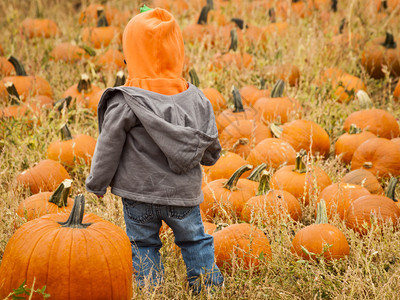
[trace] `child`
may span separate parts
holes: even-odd
[[[105,194],[107,188],[110,184],[112,193],[122,197],[126,230],[132,244],[132,257],[138,286],[144,286],[147,279],[151,285],[159,285],[163,274],[163,267],[159,251],[162,245],[159,236],[162,219],[172,228],[175,236],[175,242],[180,248],[187,270],[189,286],[199,292],[203,281],[206,287],[223,284],[223,277],[214,262],[214,252],[213,237],[205,233],[201,218],[199,204],[204,200],[201,188],[202,173],[200,163],[207,166],[215,164],[221,151],[212,106],[199,89],[181,77],[184,59],[184,47],[181,31],[173,16],[165,10],[157,8],[139,14],[130,20],[123,33],[123,49],[129,75],[125,86],[107,89],[102,96],[98,108],[99,135],[89,177],[86,180],[86,189],[100,197]]]

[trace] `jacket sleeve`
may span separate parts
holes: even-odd
[[[86,189],[90,192],[100,195],[105,194],[107,188],[110,184],[118,167],[120,158],[126,138],[127,132],[136,124],[136,117],[132,111],[126,103],[116,102],[110,101],[104,114],[103,120],[99,128],[100,133],[97,142],[93,158],[92,160],[90,173],[86,180]]]
[[[214,165],[217,161],[219,159],[221,150],[221,146],[219,142],[218,138],[216,138],[205,151],[201,160],[201,165],[210,166]]]

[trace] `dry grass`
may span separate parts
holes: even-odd
[[[341,133],[344,120],[350,113],[361,108],[356,101],[346,104],[339,104],[332,99],[332,92],[328,87],[317,90],[310,84],[323,68],[336,66],[363,79],[373,100],[373,106],[386,109],[398,117],[400,112],[400,106],[392,101],[394,82],[389,78],[378,81],[369,78],[360,65],[360,49],[369,38],[378,36],[389,30],[396,36],[400,35],[400,23],[392,24],[385,19],[380,21],[361,0],[339,1],[339,11],[324,27],[317,15],[303,20],[290,19],[292,27],[287,35],[281,38],[269,40],[266,48],[247,48],[255,57],[255,67],[242,71],[232,68],[216,72],[207,70],[214,55],[228,47],[205,48],[198,45],[186,45],[186,52],[198,74],[201,81],[200,87],[216,87],[229,100],[232,85],[239,87],[248,84],[257,84],[259,79],[264,76],[267,66],[279,62],[292,62],[301,69],[301,82],[297,88],[287,88],[286,93],[300,100],[304,108],[304,118],[315,121],[328,131],[333,151],[333,144]],[[258,270],[244,270],[236,263],[232,269],[224,269],[225,289],[217,290],[213,295],[214,299],[396,299],[400,285],[400,235],[389,226],[384,228],[383,233],[376,228],[366,236],[360,237],[338,220],[330,220],[343,231],[350,245],[350,254],[348,258],[330,263],[322,261],[303,261],[293,256],[290,251],[291,240],[297,231],[314,221],[314,207],[303,207],[303,219],[298,224],[288,220],[258,226],[264,230],[270,241],[273,254],[272,262],[263,262]],[[30,194],[17,184],[15,178],[23,170],[32,166],[41,159],[45,159],[47,146],[58,137],[58,130],[62,124],[69,122],[72,133],[85,133],[97,138],[97,120],[90,111],[82,107],[74,107],[64,112],[46,111],[40,117],[40,121],[27,126],[27,120],[0,120],[0,260],[3,255],[7,242],[15,231],[15,225],[23,223],[15,214],[18,204]],[[0,9],[6,17],[0,19],[1,36],[0,41],[7,55],[13,54],[23,62],[28,73],[40,75],[50,82],[56,99],[85,72],[90,74],[93,82],[101,87],[112,86],[115,74],[107,74],[95,71],[92,65],[84,62],[71,65],[50,60],[49,54],[54,45],[62,41],[80,41],[79,33],[81,28],[77,21],[79,14],[74,9],[71,1],[43,1],[46,5],[43,16],[55,19],[64,34],[60,38],[26,40],[18,32],[18,25],[23,18],[35,15],[35,2],[10,0],[0,2]],[[196,299],[186,289],[186,274],[183,260],[173,251],[173,236],[166,233],[163,237],[165,245],[162,250],[166,271],[165,283],[156,291],[135,291],[134,299]],[[89,167],[83,166],[70,171],[70,175],[74,180],[72,194],[84,193],[87,200],[86,210],[96,214],[124,228],[122,205],[119,198],[108,193],[100,200],[85,191],[84,181],[89,172]],[[344,16],[348,21],[347,31],[361,33],[364,39],[359,47],[340,48],[327,46],[329,38]],[[264,11],[239,11],[233,7],[225,10],[230,17],[242,17],[253,25],[264,25],[269,22]],[[331,155],[326,161],[317,161],[336,183],[348,169]],[[108,1],[118,8],[132,10],[139,6],[139,1],[115,1]],[[197,12],[192,9],[178,19],[182,27],[190,23],[195,19]],[[267,85],[272,87],[273,79],[268,79]],[[201,295],[205,300],[211,296]]]

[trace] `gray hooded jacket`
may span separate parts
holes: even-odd
[[[181,93],[170,96],[164,95],[134,87],[119,87],[107,89],[102,96],[98,108],[99,135],[92,161],[90,174],[86,180],[86,187],[88,191],[103,196],[108,186],[112,187],[112,193],[121,197],[143,202],[165,205],[192,206],[200,204],[203,200],[201,189],[202,177],[200,163],[207,166],[212,165],[218,160],[221,149],[218,139],[218,133],[211,104],[201,91],[190,83],[188,89]]]

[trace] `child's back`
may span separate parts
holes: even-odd
[[[189,284],[196,287],[201,274],[209,274],[205,279],[206,285],[222,284],[223,278],[214,262],[213,238],[205,233],[201,219],[199,205],[203,200],[201,189],[201,169],[200,164],[211,165],[218,159],[221,148],[218,139],[218,134],[211,104],[197,87],[187,83],[181,76],[184,58],[183,40],[179,27],[173,17],[166,10],[155,9],[135,16],[128,24],[124,31],[123,44],[129,75],[126,86],[109,89],[103,94],[98,107],[99,135],[89,177],[86,181],[87,190],[100,196],[105,193],[108,186],[112,187],[112,193],[123,198],[125,220],[128,234],[132,243],[133,266],[137,272],[137,283],[144,286],[146,277],[154,284],[162,277],[162,266],[159,251],[162,245],[158,235],[162,219],[174,230],[176,244],[181,247],[188,273]]]

